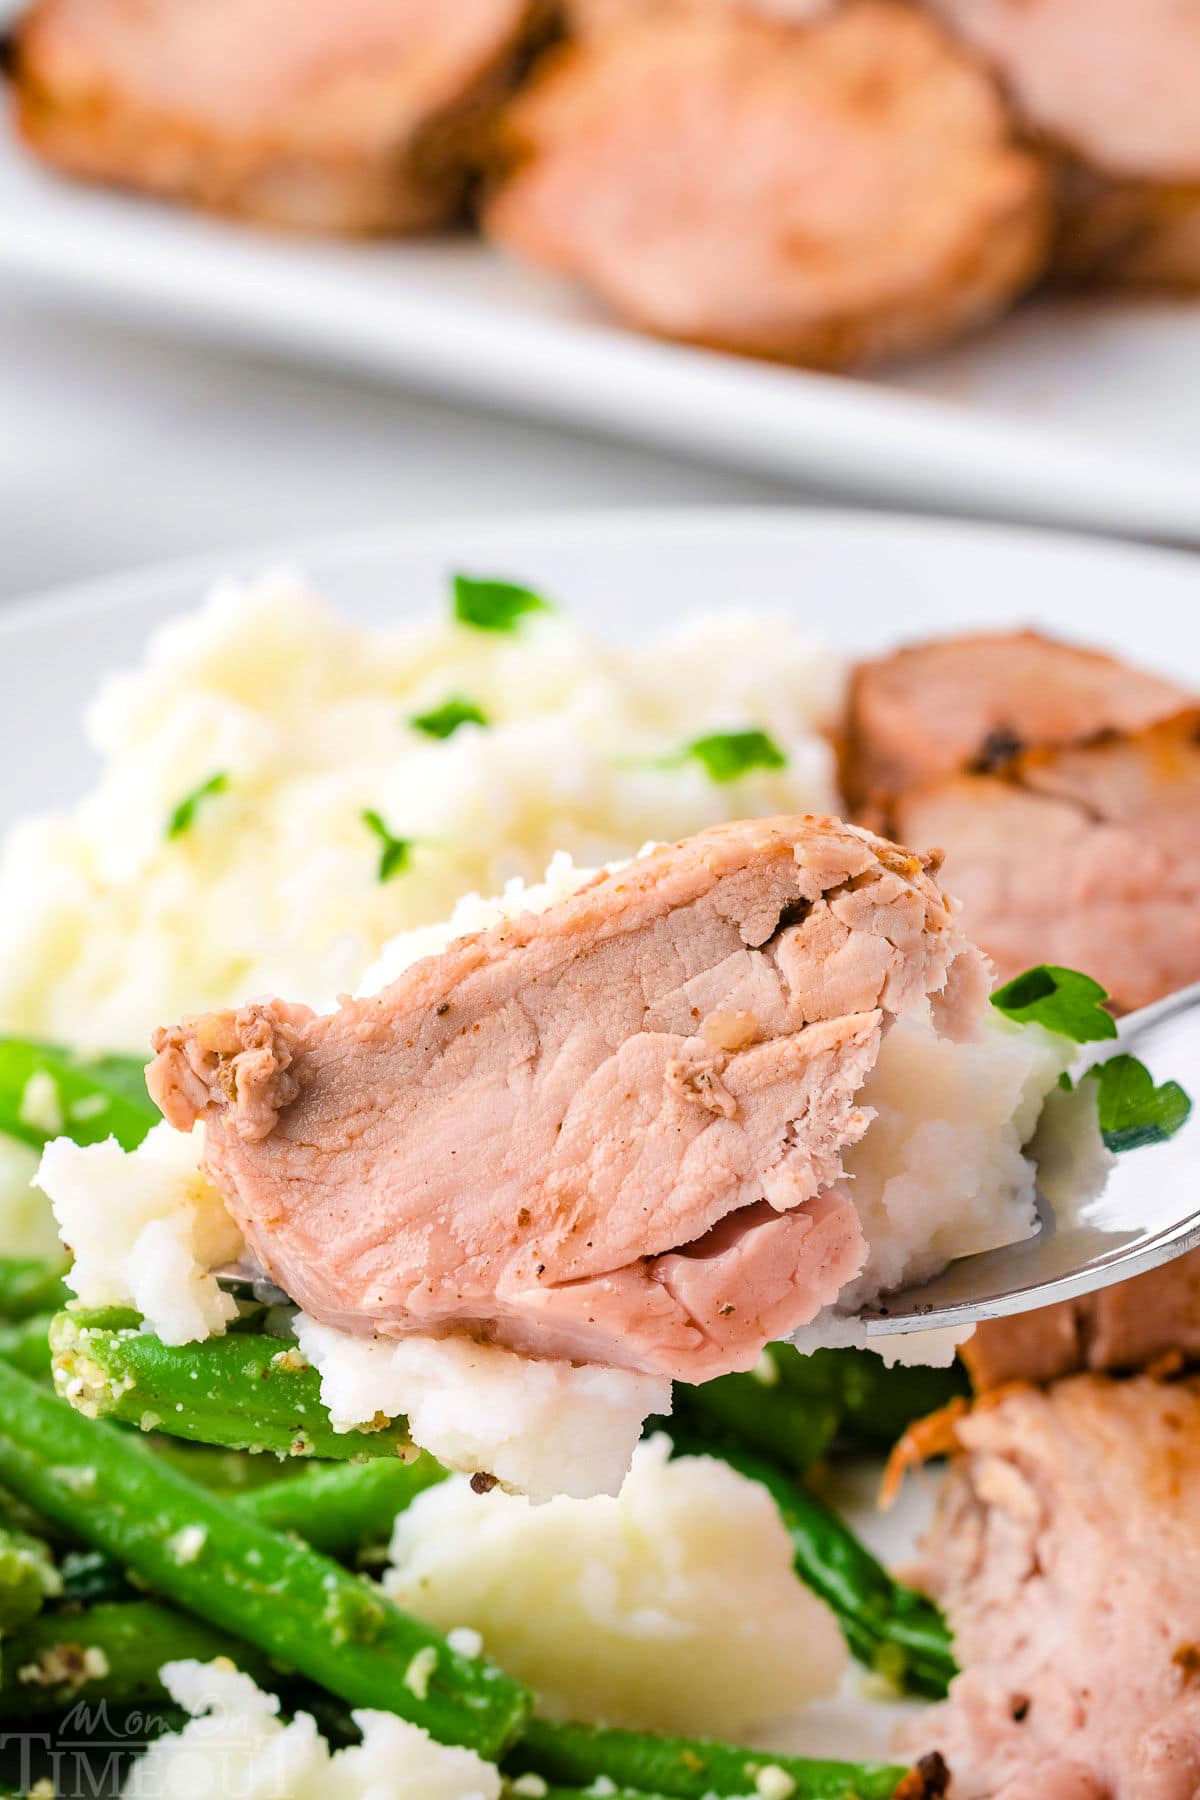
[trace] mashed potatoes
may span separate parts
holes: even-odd
[[[669,1462],[667,1440],[660,1436],[640,1446],[619,1499],[555,1500],[540,1508],[497,1492],[480,1499],[461,1476],[425,1492],[397,1519],[385,1585],[398,1604],[445,1630],[466,1625],[480,1632],[486,1653],[535,1689],[543,1714],[711,1736],[742,1737],[766,1720],[788,1714],[810,1699],[834,1693],[848,1657],[831,1612],[794,1578],[788,1534],[767,1491],[713,1458],[688,1456]]]
[[[142,666],[103,685],[87,721],[101,767],[95,787],[72,811],[19,825],[0,852],[0,1032],[44,1037],[86,1050],[148,1052],[150,1032],[161,1022],[272,991],[329,1008],[398,932],[444,918],[465,892],[496,893],[515,875],[535,881],[559,848],[593,864],[633,853],[647,838],[682,836],[708,823],[749,813],[835,809],[832,755],[818,728],[835,715],[842,667],[781,617],[726,612],[636,649],[605,646],[558,610],[528,616],[514,632],[478,630],[436,615],[386,631],[360,631],[339,620],[298,578],[277,573],[247,586],[221,586],[196,614],[168,623],[151,638]],[[745,728],[768,732],[785,763],[717,783],[699,761],[672,755],[704,732]],[[16,1254],[45,1249],[45,1219],[30,1205],[27,1159],[0,1157],[0,1250]],[[484,715],[441,738],[415,724],[457,699]],[[402,864],[381,880],[382,843],[365,812],[407,847]]]
[[[235,1795],[241,1800],[499,1800],[502,1785],[498,1770],[467,1749],[437,1744],[421,1729],[389,1713],[360,1709],[351,1715],[363,1734],[362,1743],[332,1751],[310,1714],[298,1711],[286,1724],[279,1718],[280,1702],[222,1659],[208,1664],[183,1660],[164,1665],[160,1674],[169,1696],[192,1717],[182,1730],[158,1737],[138,1759],[122,1791],[123,1800],[228,1800]]]
[[[832,757],[817,728],[834,714],[841,668],[784,620],[727,613],[636,649],[604,646],[561,611],[530,615],[515,632],[482,631],[437,617],[385,631],[359,631],[340,621],[296,579],[280,575],[216,592],[198,614],[167,624],[151,639],[143,666],[104,685],[88,719],[102,768],[95,788],[71,813],[30,822],[13,833],[0,862],[0,912],[7,952],[0,967],[0,1028],[99,1049],[144,1050],[156,1024],[271,991],[328,1008],[398,931],[444,918],[464,892],[497,893],[514,874],[536,880],[558,848],[590,864],[633,853],[647,838],[671,839],[728,816],[835,808]],[[787,760],[730,782],[714,782],[699,761],[669,755],[705,732],[740,728],[767,731]],[[413,724],[453,699],[467,700],[488,719],[437,738]],[[410,847],[403,867],[380,880],[381,840],[362,818],[368,810]],[[219,777],[173,837],[167,828],[182,802]]]

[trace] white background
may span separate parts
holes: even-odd
[[[0,599],[165,558],[362,528],[459,516],[595,506],[789,502],[805,496],[794,486],[418,397],[382,381],[358,380],[230,349],[207,349],[130,325],[117,325],[8,284],[0,296]]]

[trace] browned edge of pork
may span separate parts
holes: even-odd
[[[344,0],[340,6],[294,8],[279,0],[35,0],[17,26],[12,50],[16,127],[41,158],[74,177],[123,186],[287,229],[360,235],[423,229],[447,222],[460,210],[489,121],[550,16],[549,0],[457,0],[453,9],[424,6],[421,0]]]
[[[1186,706],[1194,696],[1171,680],[1135,668],[1113,656],[1031,630],[963,634],[920,641],[857,665],[850,679],[840,751],[842,789],[856,816],[886,817],[895,798],[947,776],[993,772],[1023,750],[1083,742],[1104,733],[1136,731]]]

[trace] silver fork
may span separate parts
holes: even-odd
[[[1080,1069],[1122,1053],[1134,1055],[1149,1067],[1157,1080],[1176,1079],[1195,1101],[1191,1115],[1168,1141],[1118,1156],[1102,1191],[1068,1216],[1057,1216],[1039,1195],[1040,1230],[1022,1243],[957,1260],[932,1281],[884,1297],[860,1315],[869,1335],[878,1337],[945,1327],[965,1327],[990,1318],[1023,1312],[1075,1297],[1144,1273],[1200,1245],[1200,987],[1200,983],[1119,1020],[1118,1035],[1080,1057]]]

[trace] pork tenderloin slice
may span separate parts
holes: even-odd
[[[924,1009],[928,995],[950,1035],[987,978],[980,956],[964,940],[925,860],[836,820],[796,817],[719,826],[596,879],[565,901],[457,942],[406,971],[389,989],[323,1017],[273,1001],[159,1032],[149,1086],[170,1122],[183,1130],[205,1119],[207,1168],[260,1264],[314,1318],[343,1329],[388,1334],[466,1330],[531,1353],[605,1362],[696,1380],[753,1364],[764,1342],[810,1320],[859,1269],[867,1252],[851,1197],[840,1185],[843,1154],[870,1122],[857,1100],[891,1017]]]
[[[961,1352],[977,1391],[985,1391],[1015,1380],[1043,1382],[1077,1371],[1126,1371],[1176,1362],[1200,1362],[1200,1252],[1192,1252],[1148,1273],[1084,1297],[1010,1319],[988,1321],[979,1326]]]
[[[508,110],[502,133],[502,177],[484,210],[485,227],[512,252],[583,282],[630,322],[659,335],[779,360],[833,368],[914,352],[981,322],[1006,305],[1039,271],[1049,245],[1050,187],[1042,161],[1015,141],[1007,112],[986,73],[914,9],[885,0],[852,0],[797,20],[728,5],[662,5],[554,51]]]
[[[1200,1787],[1200,1382],[1161,1383],[1142,1376],[1121,1382],[1085,1374],[1058,1383],[1048,1391],[1017,1390],[978,1407],[957,1427],[962,1450],[951,1464],[926,1550],[920,1578],[948,1612],[961,1669],[946,1702],[904,1727],[903,1748],[941,1751],[953,1770],[953,1794],[964,1800],[1074,1800],[1194,1800]]]
[[[18,127],[36,153],[72,174],[143,189],[217,210],[299,229],[359,233],[423,228],[451,216],[462,199],[466,160],[464,142],[479,125],[480,109],[496,99],[536,11],[530,0],[457,0],[453,6],[431,7],[418,0],[341,0],[339,5],[299,6],[284,0],[36,0],[17,29],[15,59]]]
[[[844,729],[843,788],[855,810],[886,812],[889,799],[947,776],[997,766],[1021,749],[1075,743],[1107,731],[1134,732],[1186,706],[1193,696],[1173,683],[1099,652],[1026,631],[958,636],[922,642],[857,665],[850,683]]]
[[[927,0],[928,8],[990,60],[1026,125],[1100,170],[1119,177],[1179,181],[1200,178],[1200,111],[1195,104],[1200,85],[1200,14],[1190,0]]]
[[[888,815],[892,828],[916,841],[947,846],[944,879],[962,903],[965,928],[992,960],[1002,981],[1041,961],[1085,970],[1104,985],[1121,1011],[1136,1008],[1200,979],[1200,711],[1190,708],[1139,733],[1101,737],[1091,744],[1026,753],[993,775],[968,775],[907,794],[893,802]]]

